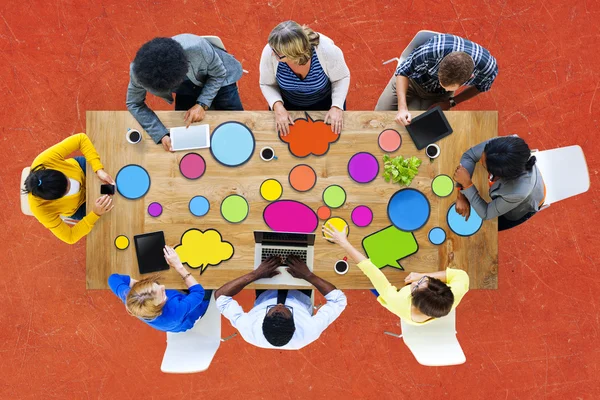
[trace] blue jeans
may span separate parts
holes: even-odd
[[[243,108],[236,83],[220,88],[209,109],[214,110],[243,111]],[[193,107],[196,103],[197,99],[203,89],[196,86],[188,80],[181,85],[186,87],[178,91],[183,93],[181,94],[177,93],[175,99],[175,110],[180,111],[186,111]]]
[[[76,220],[82,220],[86,215],[86,203],[84,202],[75,213],[69,218]],[[77,162],[83,171],[85,177],[86,173],[86,162],[85,157],[81,156],[77,156],[79,157],[74,157],[74,158]],[[85,181],[81,184],[85,185]]]

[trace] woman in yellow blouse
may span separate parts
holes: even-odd
[[[32,164],[30,173],[25,181],[24,190],[28,195],[29,205],[34,216],[57,237],[66,243],[73,244],[89,233],[99,217],[113,208],[112,199],[109,195],[100,196],[95,202],[92,211],[86,215],[86,179],[85,174],[87,161],[102,183],[115,185],[115,181],[109,174],[105,172],[99,156],[89,138],[83,132],[67,138],[38,155]],[[66,216],[79,221],[76,225],[71,227],[62,220],[60,216]],[[76,150],[80,150],[84,157],[65,158]]]
[[[329,223],[322,229],[332,242],[339,244],[350,256],[369,279],[379,294],[378,300],[383,306],[406,322],[413,325],[422,325],[444,316],[457,306],[469,289],[469,277],[463,270],[448,268],[444,271],[440,271],[426,274],[411,272],[405,279],[406,286],[399,290],[389,282],[383,273],[367,258],[353,247],[347,240],[347,226],[344,232],[340,232]]]

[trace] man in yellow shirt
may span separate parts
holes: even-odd
[[[406,322],[413,325],[423,325],[446,315],[457,306],[469,289],[469,278],[466,272],[458,269],[448,268],[444,271],[425,274],[412,272],[405,278],[406,286],[399,290],[389,282],[383,273],[367,258],[350,244],[347,239],[347,226],[342,233],[329,223],[322,229],[329,240],[340,245],[358,265],[361,270],[369,279],[378,293],[378,300],[383,306]]]

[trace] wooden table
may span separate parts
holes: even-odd
[[[381,176],[369,184],[357,184],[348,176],[347,163],[352,155],[360,151],[372,152],[380,161],[380,176],[383,170],[381,158],[383,154],[377,143],[378,133],[387,128],[394,128],[402,134],[403,146],[393,155],[416,156],[424,160],[411,186],[426,194],[431,204],[431,215],[426,225],[415,233],[419,246],[417,253],[401,261],[405,271],[387,267],[382,270],[393,284],[401,287],[408,271],[433,272],[450,266],[467,270],[471,280],[471,288],[497,289],[497,221],[485,221],[480,231],[472,237],[458,237],[447,228],[446,215],[456,196],[439,198],[431,192],[431,180],[440,173],[452,175],[462,153],[470,147],[497,135],[497,112],[446,112],[447,117],[455,132],[438,143],[442,150],[440,157],[430,163],[423,150],[418,152],[406,130],[394,122],[395,112],[345,111],[343,134],[325,156],[297,159],[288,152],[287,145],[279,140],[274,129],[274,115],[270,112],[208,112],[204,121],[213,129],[224,121],[240,121],[252,130],[256,140],[256,150],[248,163],[236,168],[224,167],[214,160],[208,149],[198,151],[207,162],[206,174],[198,180],[186,180],[178,170],[179,161],[188,152],[168,153],[145,134],[142,143],[131,145],[125,141],[126,128],[142,129],[127,111],[87,111],[87,133],[94,144],[108,173],[115,177],[120,168],[128,164],[139,164],[146,168],[151,177],[151,188],[146,196],[137,200],[128,200],[116,194],[114,210],[100,218],[87,238],[86,279],[88,289],[107,289],[107,277],[114,272],[139,277],[132,236],[143,233],[163,230],[168,244],[176,246],[185,230],[194,227],[201,229],[215,228],[236,248],[233,258],[216,267],[210,266],[201,276],[198,270],[192,270],[198,281],[206,288],[215,288],[253,269],[254,255],[253,230],[268,230],[261,215],[267,203],[259,194],[259,186],[266,178],[277,178],[283,185],[283,199],[296,199],[316,210],[322,203],[322,192],[330,184],[339,184],[348,194],[346,204],[331,215],[343,217],[351,225],[350,242],[360,250],[363,237],[390,225],[386,212],[389,197],[401,188],[398,184],[386,183]],[[334,262],[346,255],[339,247],[322,240],[319,228],[315,250],[315,273],[343,289],[363,289],[372,287],[370,282],[354,264],[345,276],[336,274],[333,269]],[[249,218],[239,224],[227,223],[220,215],[220,203],[226,196],[237,193],[244,196],[250,204]],[[288,184],[288,174],[291,168],[300,163],[307,163],[315,169],[318,178],[315,188],[305,193],[295,192]],[[375,214],[370,227],[359,228],[351,224],[350,213],[359,204],[369,205]],[[188,210],[188,201],[195,195],[204,195],[210,202],[210,212],[204,217],[194,217]],[[434,226],[442,226],[449,233],[446,242],[440,246],[434,246],[427,240],[427,233]],[[167,127],[182,126],[184,112],[157,112],[159,117]],[[101,194],[98,179],[87,179],[88,213],[94,200]],[[175,271],[165,271],[161,281],[169,287],[182,288],[184,283]],[[261,161],[258,150],[264,146],[272,146],[280,159],[270,162]],[[487,195],[487,177],[482,168],[477,168],[473,181]],[[159,201],[165,209],[159,218],[148,216],[147,208],[152,201]],[[116,250],[114,239],[121,234],[128,236],[132,243],[127,250]],[[310,112],[312,119],[323,119],[324,112]],[[291,113],[294,118],[303,117],[303,113]],[[93,174],[88,165],[88,176]]]

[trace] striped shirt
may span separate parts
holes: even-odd
[[[284,99],[300,107],[307,107],[319,102],[331,96],[331,83],[328,77],[325,73],[318,59],[315,49],[313,48],[311,63],[307,76],[303,79],[299,78],[285,62],[280,62],[277,67],[276,76],[276,80]]]
[[[438,71],[439,65],[443,58],[450,53],[459,51],[467,53],[473,58],[475,66],[472,78],[465,82],[464,86],[475,86],[479,92],[484,92],[489,90],[498,73],[497,61],[486,49],[475,43],[457,36],[446,34],[440,34],[433,37],[424,44],[415,49],[402,64],[398,66],[395,75],[401,75],[412,79],[428,93],[446,93],[445,89],[441,85],[438,78]]]

